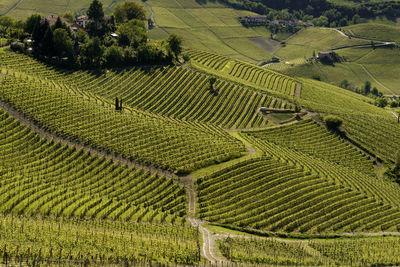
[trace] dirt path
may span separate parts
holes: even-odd
[[[394,92],[390,89],[388,88],[376,79],[368,70],[364,65],[360,64],[359,64],[367,74],[369,76],[378,84],[382,87],[386,89],[394,94]]]
[[[98,149],[80,144],[80,143],[68,140],[60,136],[54,134],[38,126],[32,121],[21,113],[13,108],[5,102],[0,101],[0,108],[6,111],[10,115],[19,120],[20,123],[26,126],[35,132],[41,137],[48,140],[48,141],[52,141],[73,147],[74,147],[78,150],[83,150],[84,152],[88,152],[92,155],[105,158],[112,161],[129,167],[129,168],[142,169],[149,172],[153,174],[163,175],[172,178],[178,178],[174,173],[153,167],[140,164],[136,162],[131,161],[121,156]]]
[[[302,85],[300,83],[296,83],[295,93],[295,97],[300,98],[301,98],[301,93]]]
[[[194,183],[194,178],[189,175],[183,177],[180,179],[181,183],[185,186],[187,194],[188,204],[188,219],[190,223],[193,227],[197,227],[202,235],[203,241],[201,252],[202,257],[204,258],[212,264],[226,264],[231,262],[222,257],[217,255],[216,250],[216,244],[217,236],[213,235],[208,229],[203,226],[204,222],[197,218],[195,218],[196,208],[196,195]]]
[[[0,16],[9,14],[9,13],[18,7],[23,1],[24,0],[20,0],[12,6],[9,10],[2,14],[0,14]]]

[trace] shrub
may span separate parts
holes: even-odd
[[[324,117],[324,121],[329,129],[336,130],[341,126],[343,122],[342,119],[336,116],[332,115],[329,115]]]

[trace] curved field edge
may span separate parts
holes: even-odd
[[[243,145],[218,127],[211,125],[181,121],[151,114],[132,108],[129,113],[116,111],[97,101],[63,89],[46,80],[40,80],[22,73],[12,73],[8,75],[1,75],[1,84],[2,100],[10,104],[43,127],[52,132],[73,140],[108,151],[117,153],[131,160],[180,173],[189,172],[196,169],[240,156],[244,150]]]
[[[70,145],[43,138],[0,109],[0,134],[1,138],[0,163],[1,188],[0,213],[50,216],[70,218],[113,219],[113,220],[161,223],[184,223],[186,214],[186,197],[184,188],[173,180],[144,170],[140,170],[117,163],[103,157],[92,155],[91,151],[85,151]]]

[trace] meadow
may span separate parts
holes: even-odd
[[[264,27],[250,28],[246,28],[239,23],[238,18],[250,15],[255,15],[255,13],[228,8],[217,2],[211,2],[201,5],[196,0],[184,0],[164,1],[150,0],[146,2],[151,6],[154,13],[155,22],[158,27],[150,31],[150,37],[157,39],[162,38],[167,34],[174,33],[180,35],[183,39],[185,46],[227,56],[238,59],[254,63],[257,63],[271,59],[272,55],[266,51],[260,48],[247,38],[254,37],[270,37],[270,32]]]

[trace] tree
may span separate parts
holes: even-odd
[[[178,58],[182,51],[182,39],[178,36],[176,34],[172,34],[168,37],[167,42],[167,48],[170,53],[172,53],[176,60]]]
[[[371,92],[373,95],[378,96],[379,92],[377,88],[375,87],[374,87]]]
[[[96,22],[102,22],[104,19],[104,13],[102,3],[98,0],[93,0],[87,12],[88,18]]]
[[[132,2],[124,2],[122,5],[118,5],[115,9],[115,10],[113,14],[115,18],[117,23],[121,23],[132,20],[133,19],[141,20],[145,20],[146,18],[145,12],[142,6],[136,3]]]
[[[24,27],[25,32],[32,34],[36,25],[36,24],[40,23],[40,22],[42,19],[41,15],[37,14],[33,14],[26,19]]]
[[[68,32],[64,29],[56,29],[53,34],[54,48],[55,55],[59,57],[67,57],[71,59],[73,56],[73,42],[71,38],[69,37]]]
[[[367,95],[371,92],[371,83],[368,81],[366,81],[364,85],[364,94]]]
[[[332,115],[328,115],[324,117],[324,121],[329,129],[334,130],[338,130],[338,129],[342,124],[343,123],[342,119],[336,116]]]
[[[13,26],[14,26],[15,22],[14,21],[11,17],[7,16],[0,16],[0,32],[2,32],[6,33],[8,29],[9,28]]]
[[[99,38],[95,37],[91,39],[86,43],[81,45],[80,48],[80,64],[82,65],[86,65],[95,67],[99,67],[101,65],[103,53],[104,53],[104,49]]]
[[[42,50],[46,55],[51,57],[53,55],[54,47],[53,32],[51,28],[49,27],[45,33],[45,34],[42,41]]]
[[[375,100],[375,105],[382,108],[387,106],[388,102],[386,98],[382,97],[380,97]]]
[[[104,53],[104,57],[106,61],[108,66],[114,66],[112,67],[118,66],[122,63],[124,59],[123,50],[122,48],[114,45],[107,48],[106,49]]]

